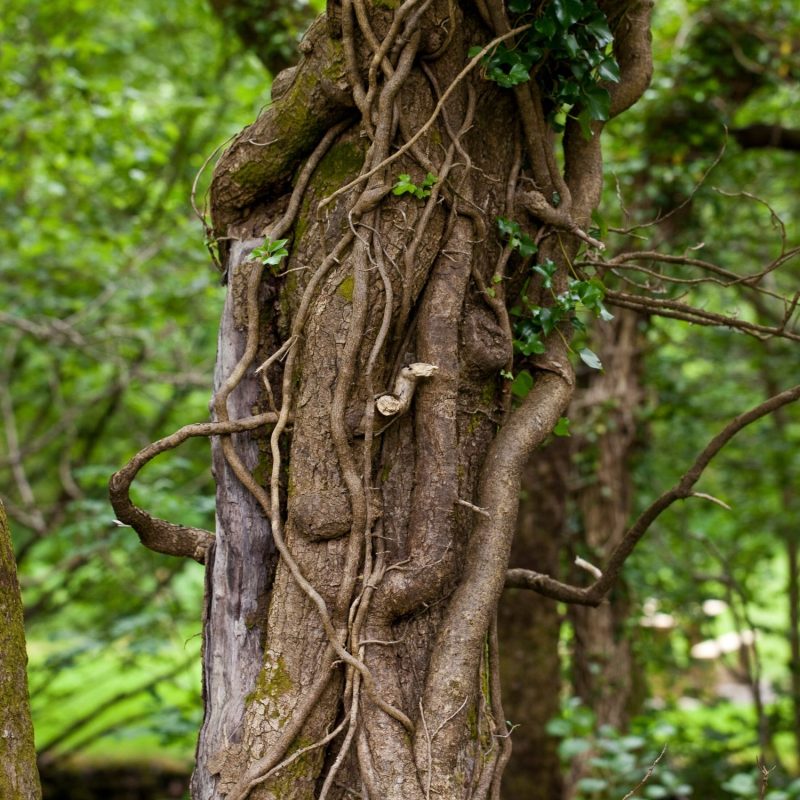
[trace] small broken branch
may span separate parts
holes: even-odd
[[[417,362],[403,367],[395,383],[394,392],[381,395],[376,401],[376,408],[383,416],[392,416],[404,414],[409,409],[417,383],[422,378],[428,378],[438,369],[435,365]]]

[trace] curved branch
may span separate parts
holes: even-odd
[[[130,498],[130,487],[138,472],[150,461],[158,455],[168,450],[173,449],[192,437],[208,437],[255,429],[277,421],[277,414],[265,413],[235,421],[198,423],[186,425],[174,433],[149,445],[139,452],[121,469],[112,476],[109,483],[109,498],[118,520],[134,529],[145,547],[163,554],[192,558],[200,563],[204,563],[207,551],[214,539],[214,534],[206,530],[174,524],[154,517],[135,505]]]
[[[659,516],[675,502],[693,496],[693,488],[710,462],[734,436],[747,426],[787,405],[800,399],[800,384],[772,397],[729,422],[708,444],[698,456],[693,464],[674,486],[665,492],[643,511],[626,533],[611,555],[601,577],[589,587],[582,588],[563,583],[546,575],[531,570],[519,569],[507,570],[505,587],[529,589],[549,598],[568,603],[593,606],[598,606],[613,588],[626,561],[644,535]]]

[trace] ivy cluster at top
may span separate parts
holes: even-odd
[[[619,66],[611,51],[612,35],[605,15],[594,0],[552,0],[539,10],[533,9],[531,0],[508,0],[508,9],[522,20],[533,14],[531,27],[512,45],[501,44],[484,58],[485,76],[506,89],[525,82],[534,74],[542,92],[549,122],[557,131],[564,128],[557,118],[561,114],[576,109],[575,116],[586,136],[591,136],[590,123],[595,120],[607,120],[610,112],[610,96],[604,83],[616,83],[620,80]],[[469,56],[475,56],[482,48],[474,47]]]

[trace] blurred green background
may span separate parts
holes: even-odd
[[[106,499],[106,481],[137,449],[187,423],[206,419],[223,289],[205,248],[203,226],[191,208],[192,185],[206,160],[268,103],[271,75],[226,19],[204,2],[9,0],[0,21],[0,206],[3,218],[0,242],[0,410],[5,448],[0,453],[0,489],[11,520],[27,617],[31,694],[37,743],[45,770],[78,765],[154,761],[188,771],[201,718],[199,665],[202,567],[149,553],[129,529],[116,527]],[[699,500],[661,518],[627,571],[632,597],[629,627],[642,671],[638,713],[628,733],[595,727],[592,712],[565,695],[563,716],[552,724],[566,762],[589,747],[603,754],[580,797],[622,797],[629,780],[668,742],[662,773],[644,788],[649,797],[756,797],[759,723],[767,726],[773,762],[770,800],[800,797],[788,638],[791,604],[786,592],[791,550],[800,540],[800,415],[790,409],[743,432],[710,470],[699,488],[730,503],[732,511]],[[726,131],[762,123],[800,129],[800,20],[796,2],[730,3],[666,0],[658,4],[655,28],[656,77],[642,102],[608,129],[606,190],[597,225],[619,229],[690,200],[659,238],[669,252],[696,252],[736,273],[749,273],[798,244],[798,152],[785,146],[748,147]],[[660,318],[647,324],[643,403],[636,413],[643,432],[632,472],[639,509],[672,484],[704,443],[728,418],[798,379],[798,350],[778,340],[765,344],[728,330],[705,329]],[[207,442],[191,441],[146,468],[134,499],[160,517],[213,530],[213,492]],[[266,21],[258,52],[287,60],[307,10],[295,4],[291,20],[274,12]],[[692,299],[707,308],[752,317],[764,313],[746,293],[693,290]],[[755,631],[753,642],[715,659],[694,658],[691,647],[723,633]],[[769,288],[790,295],[797,290],[800,267],[791,260],[769,277]],[[570,631],[563,625],[563,674],[570,671]],[[603,433],[602,414],[581,432],[587,441]],[[197,180],[197,204],[202,206],[209,168]],[[751,692],[755,680],[764,706],[759,717]],[[181,797],[181,783],[161,794]],[[624,246],[612,229],[609,247]],[[723,698],[721,684],[739,686]]]

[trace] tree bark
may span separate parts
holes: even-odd
[[[583,432],[582,441],[575,444],[582,461],[582,473],[577,478],[575,498],[582,524],[580,542],[588,548],[590,562],[602,564],[621,540],[629,524],[632,496],[630,464],[632,451],[638,442],[636,411],[641,404],[642,390],[640,382],[641,318],[636,312],[620,310],[612,324],[597,327],[596,334],[601,339],[600,352],[605,368],[604,373],[591,375],[589,384],[573,406]],[[570,607],[569,611],[574,630],[573,677],[575,692],[596,714],[598,724],[624,729],[629,720],[635,669],[632,638],[627,626],[629,613],[626,587],[622,582],[609,601],[596,608]]]
[[[27,664],[22,606],[8,524],[4,506],[0,501],[0,796],[9,800],[34,800],[41,797],[30,711],[26,668]]]
[[[504,707],[508,718],[516,727],[512,734],[512,754],[503,778],[503,796],[510,800],[554,800],[561,797],[563,786],[560,761],[557,751],[558,740],[547,733],[547,722],[559,715],[562,685],[559,646],[561,614],[556,603],[549,599],[513,589],[506,589],[498,611]],[[571,456],[569,439],[559,438],[535,456],[526,469],[516,535],[510,562],[511,568],[535,565],[537,570],[552,575],[561,575],[561,557],[566,543],[564,533],[566,519]]]

